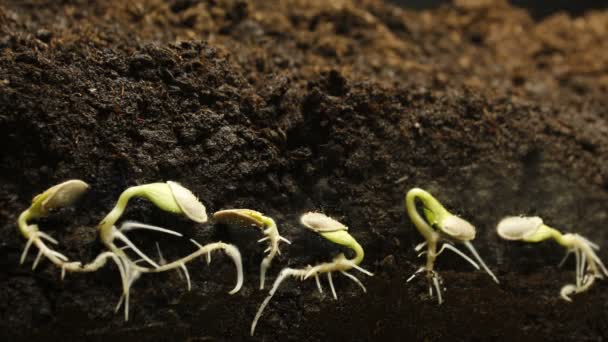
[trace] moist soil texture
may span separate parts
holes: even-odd
[[[561,12],[536,20],[525,11],[503,1],[461,0],[429,10],[407,10],[375,0],[259,0],[86,1],[5,0],[0,5],[0,337],[6,341],[295,340],[299,341],[514,340],[598,341],[608,339],[608,285],[602,280],[569,303],[559,298],[560,287],[574,281],[574,258],[557,268],[565,250],[554,242],[527,244],[500,240],[494,230],[504,215],[541,215],[547,224],[566,232],[578,232],[608,250],[608,10],[590,10],[574,17]],[[242,291],[229,296],[235,280],[234,264],[224,255],[216,253],[209,266],[203,261],[190,264],[191,292],[177,271],[144,276],[132,286],[130,321],[113,311],[121,292],[120,277],[114,264],[92,274],[70,274],[61,282],[59,269],[46,260],[33,272],[34,251],[22,266],[18,260],[26,242],[17,229],[16,219],[35,195],[60,182],[75,178],[87,181],[92,187],[79,203],[38,221],[42,229],[60,241],[56,249],[74,260],[90,261],[104,249],[95,227],[126,187],[174,179],[193,191],[211,212],[229,208],[252,208],[275,219],[282,234],[292,241],[272,263],[266,290],[258,290],[260,262],[264,254],[259,230],[209,223],[200,225],[161,211],[145,200],[133,200],[123,218],[168,227],[204,243],[222,240],[237,245],[243,254],[245,281]],[[432,193],[450,210],[477,226],[476,248],[501,281],[500,285],[453,254],[443,253],[436,266],[446,289],[442,306],[429,296],[425,277],[405,281],[424,262],[413,249],[423,239],[405,214],[404,195],[411,187],[421,187]],[[343,250],[298,224],[299,214],[319,210],[343,222],[367,252],[362,266],[375,274],[372,278],[357,272],[368,293],[344,276],[333,274],[338,300],[333,300],[325,276],[321,295],[312,280],[289,279],[283,284],[263,314],[254,337],[249,336],[250,323],[280,269],[328,261]],[[144,232],[132,235],[135,242],[153,256],[158,241],[167,260],[193,251],[188,240]],[[601,249],[599,257],[608,261],[608,253]]]

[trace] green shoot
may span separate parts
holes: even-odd
[[[364,251],[357,241],[347,232],[348,228],[339,222],[323,214],[310,212],[301,216],[300,221],[305,227],[312,230],[331,242],[350,248],[355,254],[354,258],[349,259],[342,253],[335,257],[332,262],[324,263],[314,266],[308,266],[300,269],[284,268],[276,279],[268,295],[263,302],[257,312],[252,323],[250,332],[253,337],[257,323],[263,312],[282,282],[289,277],[299,277],[301,281],[314,276],[319,292],[323,293],[319,277],[320,274],[327,273],[328,281],[332,292],[333,298],[337,300],[337,297],[332,278],[332,272],[339,272],[350,279],[363,289],[366,293],[366,289],[360,281],[354,276],[346,271],[355,269],[369,276],[373,276],[373,274],[359,266],[364,257]]]
[[[608,277],[608,271],[595,252],[599,250],[599,246],[577,234],[563,234],[556,229],[550,227],[544,224],[540,217],[517,217],[507,217],[500,221],[497,227],[497,232],[500,237],[507,240],[517,240],[532,243],[536,243],[549,239],[553,239],[567,250],[566,255],[560,264],[560,266],[564,263],[569,255],[574,253],[576,260],[576,283],[563,286],[560,292],[560,296],[567,301],[571,301],[570,294],[577,294],[588,290],[594,283],[597,278],[601,279],[604,275]]]
[[[441,287],[442,280],[438,273],[433,269],[437,257],[446,249],[451,251],[464,259],[477,269],[483,268],[497,284],[499,281],[481,258],[470,241],[474,239],[476,234],[475,227],[465,220],[449,212],[430,193],[418,188],[413,188],[407,194],[405,199],[407,214],[426,241],[416,246],[415,250],[418,252],[426,246],[426,251],[420,252],[418,256],[426,255],[426,265],[418,269],[406,282],[409,282],[422,272],[426,272],[427,280],[429,284],[429,293],[432,297],[434,287],[440,305],[443,301]],[[452,245],[452,241],[464,244],[478,262],[476,262]],[[417,200],[421,202],[425,218],[422,218],[418,212],[416,205]],[[441,242],[440,251],[436,250]]]
[[[269,247],[264,251],[269,253],[262,261],[260,267],[260,289],[264,289],[266,272],[271,265],[273,259],[278,253],[280,256],[279,242],[282,241],[291,244],[291,242],[280,235],[276,223],[272,218],[265,216],[259,212],[248,209],[232,209],[215,212],[213,216],[217,223],[232,224],[246,226],[253,226],[259,228],[265,236],[257,242],[269,241]]]

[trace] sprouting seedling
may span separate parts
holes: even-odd
[[[272,218],[265,216],[259,212],[248,209],[230,209],[228,210],[222,210],[214,213],[213,218],[219,223],[240,225],[247,226],[255,226],[261,230],[265,237],[259,240],[260,243],[265,241],[269,241],[269,246],[264,252],[268,252],[267,256],[262,261],[260,267],[260,289],[263,289],[265,284],[265,276],[268,269],[271,265],[273,259],[278,253],[280,256],[279,242],[282,241],[291,244],[291,242],[280,235],[276,223]]]
[[[426,241],[416,246],[414,250],[418,252],[426,246],[427,250],[419,253],[419,257],[426,254],[426,265],[418,269],[406,282],[410,281],[418,274],[425,271],[429,284],[429,292],[432,297],[434,286],[439,304],[443,302],[440,285],[442,279],[434,269],[434,264],[437,257],[446,249],[450,250],[463,258],[477,269],[480,269],[479,263],[497,284],[499,281],[481,258],[470,241],[474,239],[476,234],[475,227],[465,220],[449,212],[429,193],[419,188],[414,188],[407,192],[405,201],[408,215],[420,233]],[[452,241],[464,244],[471,252],[478,263],[452,245]],[[421,202],[426,220],[421,217],[416,207],[416,199]],[[438,243],[442,243],[441,248],[437,251]]]
[[[34,198],[30,207],[19,216],[18,225],[21,232],[28,241],[21,257],[21,263],[23,263],[32,244],[39,249],[33,268],[37,266],[42,256],[46,257],[56,265],[62,269],[62,280],[66,272],[93,272],[104,266],[109,258],[115,262],[121,275],[123,292],[116,308],[117,311],[124,301],[125,320],[128,320],[130,288],[142,273],[162,272],[174,269],[181,270],[184,274],[190,291],[191,281],[185,264],[205,254],[210,262],[210,252],[221,249],[234,261],[237,272],[237,282],[230,294],[238,293],[243,283],[242,261],[240,253],[235,246],[221,242],[212,243],[203,246],[194,240],[189,239],[196,247],[197,251],[167,264],[158,248],[161,261],[159,264],[146,255],[128,239],[125,233],[138,229],[145,229],[182,237],[181,233],[164,228],[126,220],[118,229],[114,225],[123,213],[130,198],[135,197],[147,198],[163,210],[183,215],[197,222],[206,222],[207,218],[205,208],[191,192],[177,183],[173,182],[148,184],[129,188],[122,193],[116,206],[99,225],[101,239],[109,250],[101,253],[91,262],[84,265],[80,262],[69,262],[66,256],[48,247],[45,242],[58,243],[55,239],[43,232],[34,224],[29,224],[30,220],[47,216],[54,209],[67,206],[76,201],[89,187],[85,182],[78,180],[70,180],[52,187]],[[124,251],[130,249],[142,258],[133,262]],[[125,244],[122,248],[116,246],[115,239]],[[151,265],[146,267],[138,265],[141,261]]]
[[[608,277],[608,271],[595,252],[599,250],[599,246],[579,235],[570,233],[564,234],[555,229],[545,225],[540,217],[527,217],[516,216],[512,217],[507,217],[500,221],[497,227],[497,232],[500,237],[507,240],[517,240],[532,243],[536,243],[549,239],[553,239],[559,244],[567,249],[566,255],[560,264],[561,267],[569,255],[574,253],[576,261],[576,284],[568,284],[562,287],[560,294],[564,300],[571,301],[570,295],[580,293],[589,289],[593,284],[597,278],[601,279],[604,275]]]
[[[307,279],[314,275],[319,292],[323,293],[319,277],[320,274],[327,273],[329,284],[332,292],[333,298],[337,300],[337,297],[332,278],[332,272],[339,272],[359,285],[364,292],[366,292],[365,286],[353,275],[347,272],[353,268],[369,276],[373,276],[373,274],[359,266],[364,257],[364,253],[363,249],[355,239],[347,232],[348,228],[341,223],[321,213],[316,213],[310,212],[301,216],[300,220],[301,224],[319,234],[326,239],[332,242],[349,248],[354,251],[355,255],[352,259],[348,259],[345,255],[341,253],[334,258],[332,262],[324,263],[314,266],[309,265],[305,268],[299,269],[285,268],[280,272],[267,296],[261,305],[256,314],[252,323],[250,333],[253,336],[258,321],[266,307],[282,282],[289,277],[299,277],[301,281]]]
[[[141,229],[146,229],[165,233],[177,236],[181,236],[181,234],[175,231],[144,224],[123,226],[121,229],[116,229],[115,224],[124,212],[130,199],[134,197],[141,197],[149,200],[162,210],[185,216],[199,223],[205,223],[207,219],[206,209],[202,203],[187,189],[175,182],[169,181],[165,183],[154,183],[131,187],[126,190],[121,194],[117,203],[110,213],[104,218],[98,226],[102,240],[110,250],[114,252],[118,251],[116,255],[125,254],[121,249],[117,249],[114,243],[115,239],[121,241],[136,253],[146,262],[156,268],[160,266],[155,262],[132,243],[125,235],[126,230]]]
[[[35,224],[30,224],[28,221],[48,216],[55,209],[66,207],[72,204],[86,192],[89,188],[88,184],[80,180],[69,180],[49,188],[41,194],[35,196],[30,207],[21,213],[18,219],[18,225],[21,233],[27,240],[26,244],[20,259],[22,265],[25,261],[31,245],[35,245],[39,251],[31,269],[35,269],[43,256],[48,259],[62,270],[62,280],[66,271],[80,271],[81,267],[81,262],[70,262],[66,256],[49,247],[44,241],[57,245],[58,241],[45,232],[39,230],[39,226]]]
[[[102,241],[111,252],[111,257],[116,263],[120,273],[122,281],[123,292],[115,310],[118,310],[124,301],[125,321],[129,316],[129,300],[130,288],[142,273],[162,272],[174,269],[179,269],[184,273],[189,291],[191,287],[190,278],[185,264],[205,254],[210,262],[210,253],[215,250],[223,250],[234,261],[237,271],[237,285],[228,293],[233,294],[240,290],[243,280],[242,263],[240,253],[235,246],[221,242],[212,243],[204,246],[194,240],[190,240],[198,250],[184,257],[169,263],[165,262],[158,247],[161,263],[157,263],[139,249],[125,234],[129,231],[139,229],[155,231],[181,237],[181,233],[164,228],[141,223],[127,221],[116,229],[115,224],[124,212],[130,199],[134,197],[141,197],[149,200],[162,210],[185,216],[199,224],[208,221],[205,207],[192,192],[175,182],[169,181],[165,183],[154,183],[131,187],[125,190],[120,196],[115,207],[101,222],[98,227]],[[142,259],[133,261],[125,252],[129,248]],[[103,259],[98,257],[92,264],[97,268],[101,267],[107,258]],[[124,247],[118,247],[114,241],[119,241],[123,243]],[[139,266],[140,262],[145,262],[149,266]]]

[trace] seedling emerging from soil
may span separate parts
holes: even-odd
[[[347,232],[348,228],[341,223],[321,213],[316,213],[310,212],[301,216],[300,221],[304,226],[319,234],[326,239],[332,242],[349,248],[353,250],[355,254],[354,258],[348,259],[345,255],[341,253],[334,258],[332,262],[321,264],[300,269],[284,268],[276,279],[268,295],[263,302],[258,310],[252,323],[250,333],[253,336],[258,321],[266,307],[282,282],[289,277],[299,277],[301,281],[307,279],[312,276],[315,277],[317,287],[320,293],[324,293],[323,292],[319,278],[319,274],[327,273],[329,284],[332,292],[333,298],[337,300],[337,297],[332,278],[332,272],[340,272],[360,286],[363,292],[367,292],[365,286],[353,275],[347,272],[349,270],[353,268],[372,277],[372,273],[358,266],[364,258],[364,251],[357,241]]]
[[[599,250],[599,246],[577,234],[563,234],[557,230],[544,224],[540,217],[518,217],[506,217],[497,225],[497,232],[500,237],[507,240],[516,240],[533,243],[540,242],[549,239],[553,239],[559,244],[567,249],[567,253],[560,265],[562,265],[570,254],[574,253],[576,260],[576,284],[568,284],[562,287],[560,294],[564,300],[571,301],[570,295],[580,293],[589,289],[593,284],[597,278],[601,279],[604,275],[608,276],[608,271],[595,252]]]
[[[269,253],[262,261],[260,267],[260,289],[263,289],[265,284],[265,275],[272,262],[273,258],[278,254],[280,255],[279,242],[282,241],[291,244],[291,242],[280,235],[276,223],[272,218],[265,216],[259,212],[248,209],[232,209],[215,212],[213,216],[218,223],[231,224],[247,226],[253,226],[259,228],[265,236],[257,242],[269,241],[269,247],[264,251]]]
[[[43,255],[54,264],[62,269],[62,280],[66,271],[81,271],[81,262],[68,262],[68,258],[64,255],[54,250],[47,245],[45,241],[57,245],[58,241],[53,238],[45,232],[40,231],[38,225],[34,224],[29,224],[28,221],[48,216],[52,210],[71,205],[73,203],[88,190],[89,186],[84,182],[80,180],[70,180],[54,186],[34,198],[31,205],[28,209],[21,213],[18,219],[18,225],[21,233],[27,240],[26,244],[20,259],[22,265],[25,261],[29,250],[33,243],[39,250],[36,258],[31,269],[36,269]]]
[[[407,193],[405,201],[408,215],[420,233],[426,241],[416,246],[414,250],[418,252],[426,246],[427,250],[422,252],[417,256],[427,255],[426,266],[419,268],[406,282],[410,281],[418,274],[425,271],[429,285],[429,293],[432,298],[434,286],[439,304],[443,302],[441,291],[441,278],[434,268],[435,259],[446,249],[450,250],[467,261],[477,269],[480,269],[479,263],[497,284],[499,281],[481,258],[470,241],[474,239],[476,232],[475,227],[465,220],[447,211],[430,193],[418,188],[414,188]],[[464,244],[471,252],[479,264],[452,245],[453,241]],[[416,199],[421,202],[426,220],[421,217],[416,206]],[[439,243],[443,244],[437,253],[437,248]]]
[[[159,255],[162,262],[157,263],[144,253],[124,234],[129,230],[145,229],[182,237],[180,233],[168,229],[135,222],[125,222],[120,228],[116,228],[115,224],[124,212],[129,200],[134,197],[141,197],[149,200],[162,210],[185,216],[196,222],[203,223],[207,221],[207,216],[205,207],[190,191],[176,182],[169,181],[165,183],[154,183],[131,187],[126,190],[121,194],[115,207],[101,222],[98,227],[102,241],[111,252],[109,256],[116,262],[122,279],[123,292],[116,308],[118,310],[124,300],[125,320],[128,320],[130,288],[142,273],[162,272],[174,269],[183,270],[189,291],[191,287],[190,278],[185,264],[204,254],[210,262],[210,253],[215,250],[222,250],[233,259],[237,270],[237,284],[230,294],[234,294],[241,288],[243,280],[241,254],[235,246],[219,242],[213,243],[203,246],[191,239],[190,241],[196,246],[198,250],[185,257],[169,263],[165,263],[159,248]],[[99,256],[91,267],[101,268],[107,258]],[[129,248],[142,259],[133,261],[125,252]],[[114,241],[121,241],[125,245],[119,248]],[[139,266],[139,262],[145,262],[150,266]]]

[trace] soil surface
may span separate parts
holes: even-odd
[[[231,260],[217,253],[209,267],[203,261],[189,265],[194,287],[189,293],[177,272],[143,276],[133,287],[129,323],[113,310],[121,292],[118,271],[112,264],[93,274],[69,275],[62,283],[59,270],[45,260],[32,272],[33,252],[23,266],[18,263],[25,241],[16,228],[16,219],[35,195],[66,179],[80,178],[92,186],[75,208],[61,210],[38,224],[61,242],[57,249],[74,260],[90,261],[104,248],[97,238],[96,224],[111,209],[122,190],[133,185],[168,180],[179,181],[199,196],[210,211],[244,206],[272,216],[292,245],[284,247],[268,273],[271,282],[283,266],[299,267],[330,259],[341,250],[298,224],[299,214],[317,209],[345,223],[367,252],[362,265],[376,275],[358,275],[369,291],[366,295],[346,277],[333,276],[339,300],[332,300],[325,278],[323,295],[318,293],[314,281],[287,280],[266,309],[253,340],[275,341],[534,340],[598,341],[608,339],[608,287],[603,280],[569,304],[558,297],[561,286],[574,280],[574,260],[557,268],[565,250],[553,242],[530,245],[499,240],[494,227],[504,215],[539,215],[558,230],[580,233],[608,250],[608,11],[588,11],[575,18],[561,12],[536,21],[525,11],[501,1],[459,1],[427,11],[409,11],[374,0],[296,0],[286,1],[194,0],[104,1],[5,0],[0,3],[0,335],[6,341],[56,340],[71,341],[248,340],[251,320],[268,291],[257,290],[259,263],[263,255],[257,230],[213,224],[197,225],[161,211],[141,199],[132,202],[124,218],[169,227],[201,242],[224,241],[238,245],[244,257],[245,283],[240,293],[229,295],[235,276]],[[417,185],[430,191],[451,210],[477,226],[476,248],[501,281],[500,285],[448,252],[436,264],[447,289],[443,306],[428,296],[425,279],[404,282],[422,263],[412,248],[423,240],[404,213],[404,192]],[[133,239],[152,254],[158,240],[167,258],[174,258],[193,250],[188,241],[142,233]],[[599,256],[608,262],[608,253],[602,250]]]

